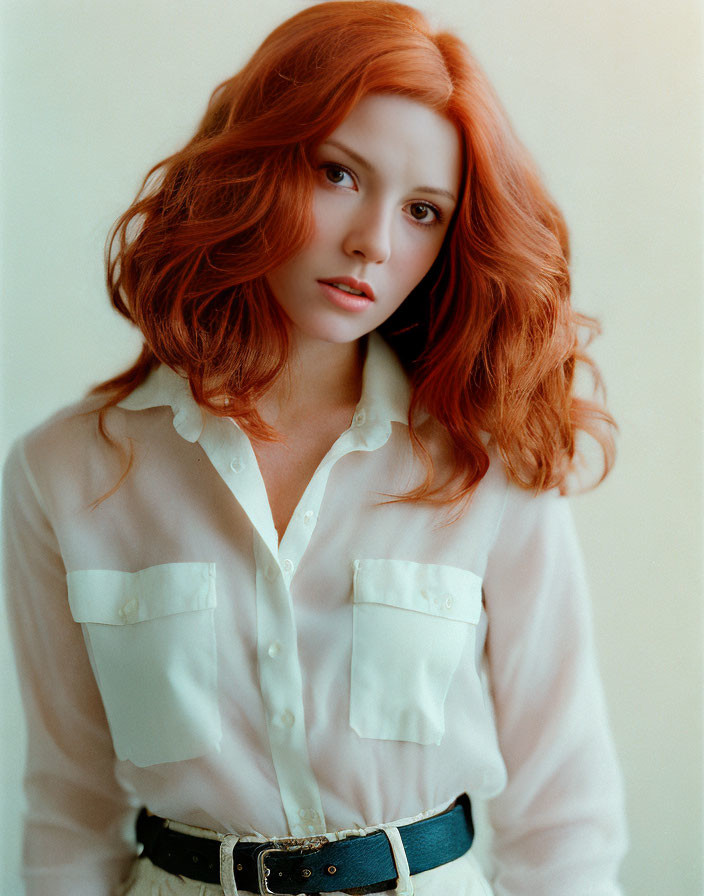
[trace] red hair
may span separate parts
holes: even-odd
[[[579,398],[574,391],[575,366],[586,359],[578,334],[594,335],[598,324],[571,309],[567,230],[562,216],[547,193],[527,153],[515,136],[483,73],[462,41],[448,32],[434,33],[420,11],[388,0],[336,0],[305,9],[273,30],[240,73],[216,87],[198,131],[184,148],[151,168],[135,201],[114,225],[106,250],[108,289],[115,308],[140,328],[145,338],[141,356],[129,370],[93,390],[107,396],[104,411],[130,393],[159,361],[186,374],[195,399],[212,414],[232,416],[254,437],[277,438],[256,413],[256,403],[285,367],[288,349],[286,319],[266,284],[265,275],[298,252],[309,238],[313,181],[312,152],[368,93],[397,93],[424,103],[453,122],[461,139],[465,162],[460,200],[441,253],[427,276],[380,331],[402,362],[413,388],[409,422],[412,441],[427,465],[426,482],[401,500],[453,500],[471,493],[490,465],[484,435],[488,433],[514,482],[533,490],[564,487],[575,464],[577,431],[591,433],[604,451],[603,479],[613,462],[613,420],[600,404]],[[414,411],[425,408],[448,432],[453,450],[452,495],[441,499],[431,462],[413,425]]]

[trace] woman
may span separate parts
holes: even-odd
[[[272,32],[243,70],[216,90],[197,133],[185,148],[150,171],[140,196],[117,223],[110,244],[107,276],[113,303],[145,336],[136,365],[18,443],[6,465],[5,510],[9,602],[29,727],[25,860],[28,894],[190,894],[298,892],[613,896],[624,842],[620,785],[595,662],[583,572],[563,491],[575,469],[577,436],[589,432],[603,446],[606,473],[613,454],[608,413],[573,394],[579,328],[595,325],[570,309],[566,229],[466,47],[454,35],[433,33],[419,12],[400,4],[372,0],[311,6]],[[495,844],[490,884],[473,856],[471,799],[488,800]]]

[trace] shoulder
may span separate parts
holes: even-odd
[[[76,463],[97,439],[98,431],[98,412],[104,401],[97,396],[88,396],[55,411],[47,418],[16,439],[12,447],[8,463],[17,455],[24,456],[32,468],[37,470],[49,468],[71,458]]]
[[[97,416],[97,402],[93,399],[85,398],[57,410],[44,420],[14,440],[3,463],[3,498],[6,505],[13,500],[26,502],[32,496],[46,514],[45,484],[52,479],[54,468],[61,469],[71,466],[77,470],[85,453],[86,434],[90,427],[88,415]],[[77,436],[77,431],[83,431],[83,438]]]
[[[488,444],[489,464],[487,472],[477,486],[468,503],[468,512],[481,520],[482,538],[487,547],[487,555],[497,563],[526,563],[530,557],[548,559],[556,551],[564,550],[574,554],[576,547],[576,537],[569,499],[560,494],[557,488],[539,491],[525,488],[513,479],[498,451]]]
[[[531,583],[551,581],[554,588],[585,586],[584,562],[572,513],[570,501],[555,488],[538,492],[525,489],[509,479],[504,468],[502,472],[506,485],[501,511],[488,555],[487,578],[491,581],[511,580],[516,588],[527,593],[531,591]]]
[[[63,513],[69,508],[89,504],[112,487],[119,478],[124,468],[126,452],[144,425],[149,412],[136,414],[118,407],[107,408],[103,416],[103,426],[110,439],[101,433],[101,409],[105,405],[103,396],[90,395],[78,401],[63,407],[14,441],[6,458],[3,471],[3,489],[9,491],[30,487],[36,499],[48,517],[52,518],[61,506]]]

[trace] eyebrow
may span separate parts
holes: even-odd
[[[327,145],[335,147],[345,153],[359,165],[368,171],[374,173],[376,169],[365,158],[347,146],[340,142],[333,139],[329,139],[324,141],[322,145]],[[422,192],[442,196],[456,203],[457,199],[453,193],[445,189],[424,185],[419,185],[413,189]]]

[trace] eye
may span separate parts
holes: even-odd
[[[345,167],[341,165],[333,163],[321,164],[321,169],[324,174],[326,181],[337,186],[348,186],[355,187],[355,182],[352,173]],[[347,183],[344,178],[348,179]]]
[[[442,222],[443,218],[441,211],[436,207],[425,202],[414,202],[409,204],[408,209],[410,217],[417,223],[424,226],[431,226]]]

